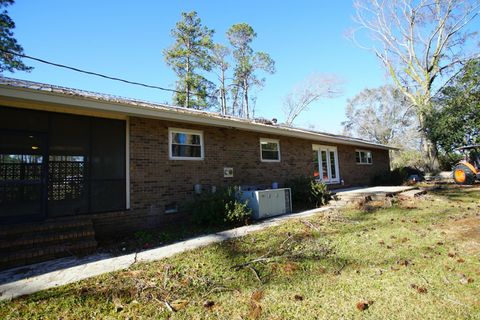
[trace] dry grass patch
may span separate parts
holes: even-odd
[[[234,240],[216,244],[153,263],[135,265],[130,269],[105,275],[0,304],[0,319],[78,319],[82,318],[131,319],[323,319],[480,319],[480,253],[478,249],[478,223],[480,188],[461,189],[454,187],[438,191],[410,202],[395,203],[390,208],[380,205],[373,210],[351,208],[309,218],[289,221],[279,226]]]

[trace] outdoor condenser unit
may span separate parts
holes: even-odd
[[[253,219],[261,219],[278,215],[292,213],[291,192],[291,188],[284,188],[282,189],[271,189],[261,190],[239,191],[236,197],[247,203],[248,207],[252,209],[252,215]]]

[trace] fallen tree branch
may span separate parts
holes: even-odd
[[[302,223],[318,232],[321,231],[318,228],[309,221],[307,220],[301,220]]]
[[[288,242],[293,236],[293,234],[290,234],[282,243],[279,248],[282,249],[286,242]]]
[[[254,263],[261,262],[268,262],[274,258],[278,258],[276,257],[260,257],[246,262],[241,264],[239,264],[232,266],[232,269],[234,269],[237,271],[241,269],[249,266]]]
[[[253,267],[250,265],[248,265],[247,268],[249,268],[253,272],[257,279],[260,283],[263,283],[259,275],[257,270]]]

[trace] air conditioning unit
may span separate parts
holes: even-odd
[[[247,203],[248,207],[252,209],[252,215],[253,219],[261,219],[279,215],[291,213],[292,212],[291,193],[291,188],[284,188],[282,189],[271,189],[261,190],[239,191],[237,194],[237,198],[242,201]]]

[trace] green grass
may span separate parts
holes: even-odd
[[[144,319],[338,319],[480,319],[480,234],[464,237],[451,230],[465,221],[473,221],[472,229],[480,223],[480,188],[460,189],[452,187],[429,195],[420,200],[399,203],[390,208],[348,209],[306,219],[295,219],[278,226],[241,238],[186,253],[158,262],[135,265],[130,269],[101,276],[0,304],[0,319],[81,319],[85,318]],[[357,304],[363,301],[370,307],[363,311],[358,310]],[[477,241],[478,246],[472,246],[471,241]],[[166,303],[178,311],[169,310]]]

